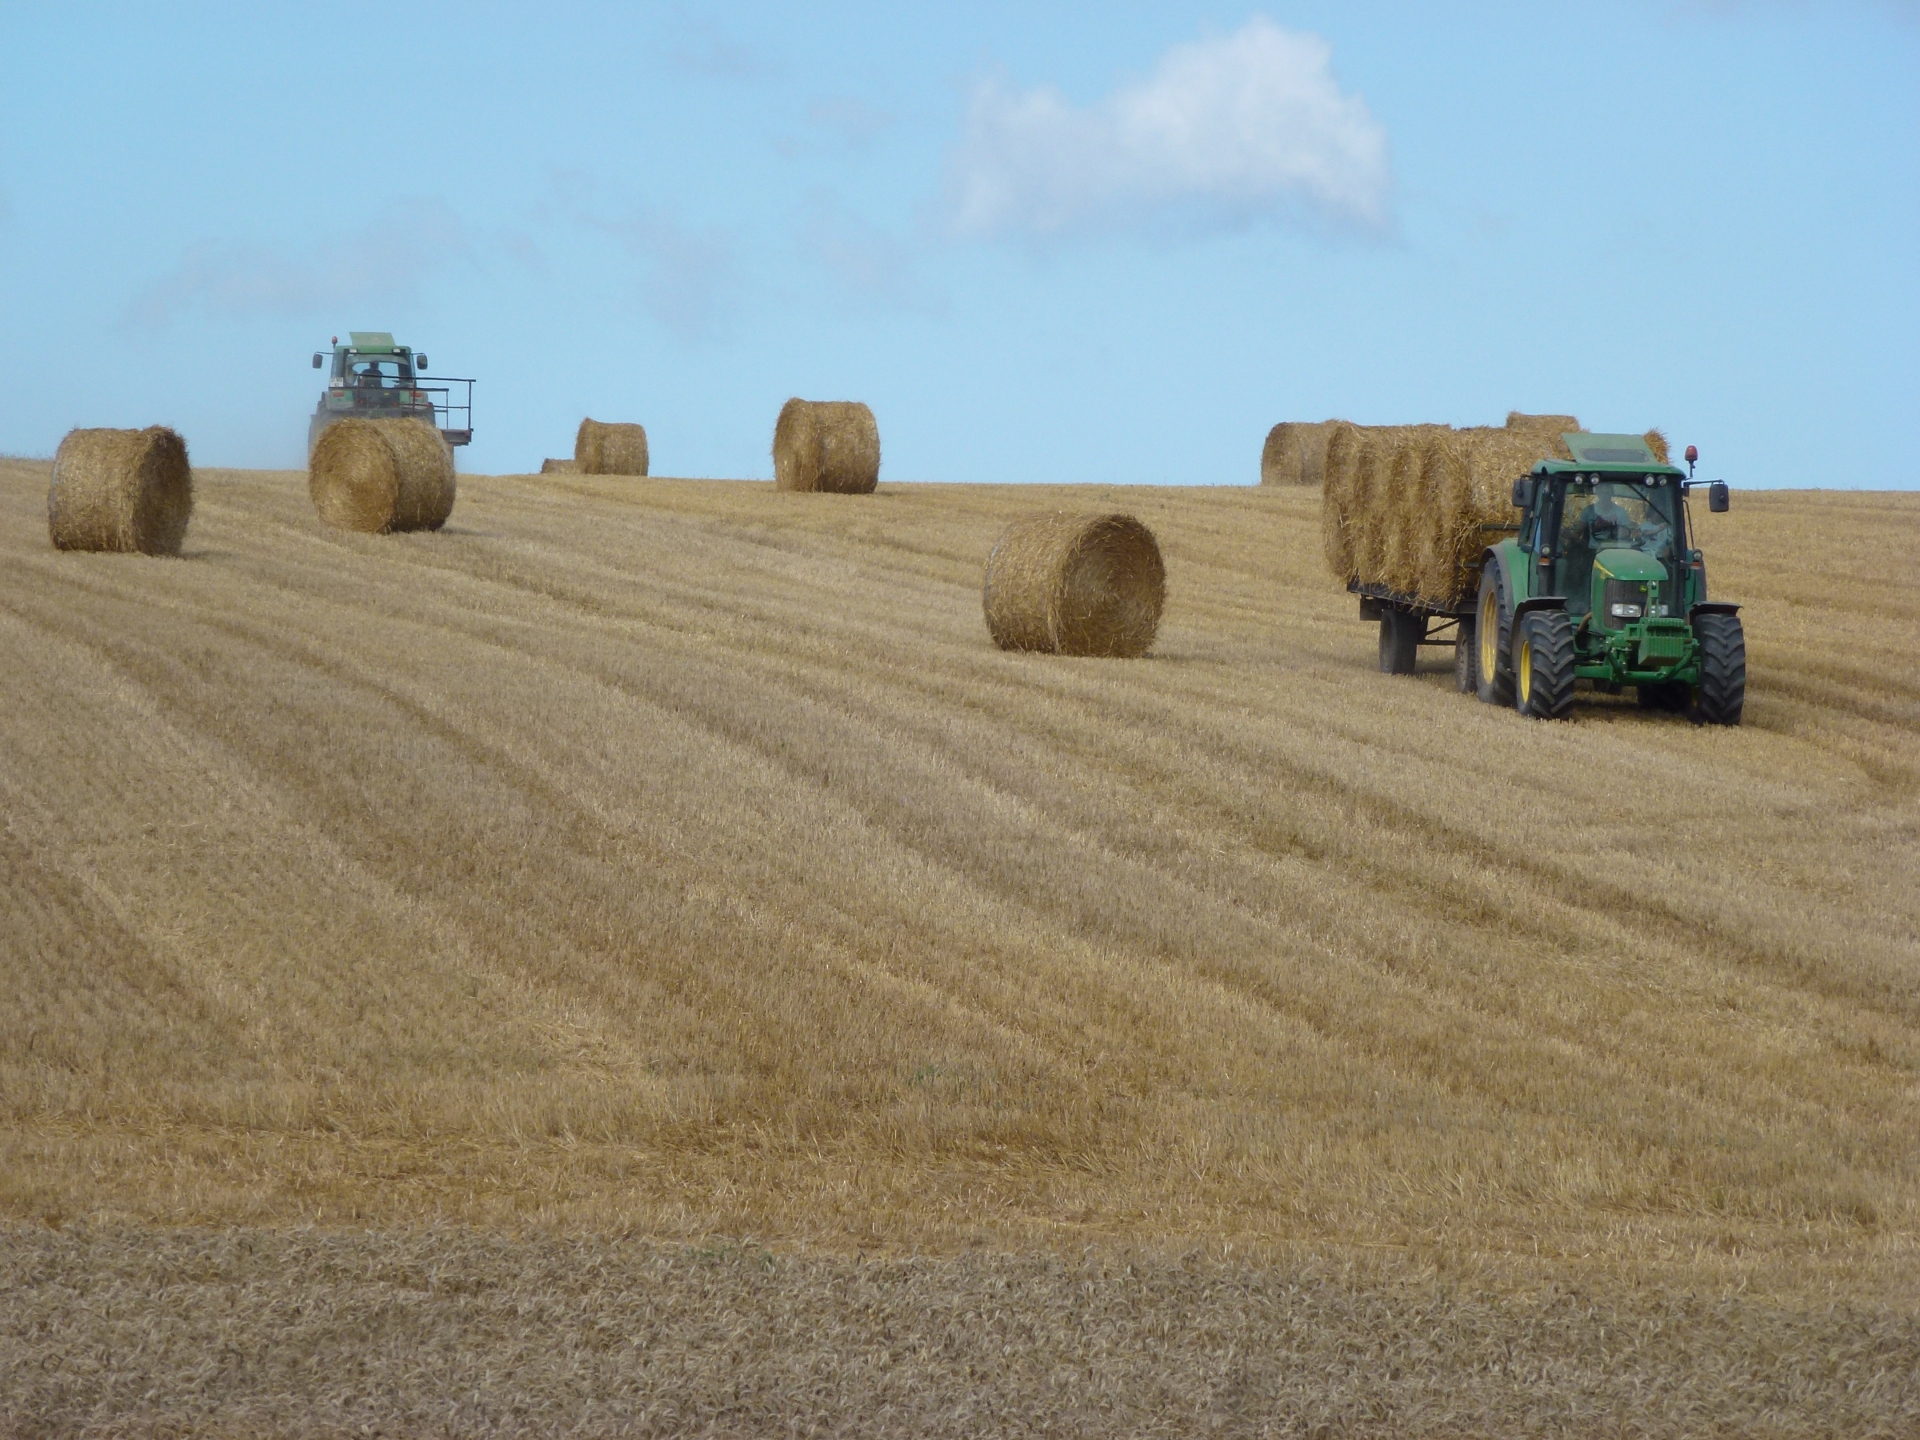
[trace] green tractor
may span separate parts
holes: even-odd
[[[1659,462],[1641,437],[1570,432],[1563,437],[1573,459],[1542,461],[1514,483],[1512,501],[1521,514],[1517,535],[1485,551],[1473,613],[1460,616],[1458,644],[1471,649],[1474,687],[1480,698],[1540,718],[1565,718],[1578,680],[1615,695],[1631,685],[1643,708],[1690,712],[1697,722],[1735,726],[1741,720],[1745,688],[1745,645],[1738,605],[1708,601],[1703,553],[1692,545],[1687,502],[1696,450],[1687,448],[1688,471]],[[1729,509],[1728,486],[1716,481],[1709,489],[1709,509],[1717,514]]]
[[[334,336],[329,378],[309,425],[309,455],[326,427],[343,418],[420,418],[435,426],[450,446],[463,446],[471,442],[471,379],[437,377],[427,383],[428,357],[396,343],[389,332],[351,332],[347,345]],[[326,352],[315,352],[312,367],[318,370],[328,365]]]

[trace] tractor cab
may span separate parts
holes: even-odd
[[[335,336],[331,353],[315,351],[312,368],[328,370],[327,384],[309,424],[309,454],[326,427],[340,419],[354,417],[374,419],[417,418],[435,426],[449,445],[459,446],[471,443],[471,379],[427,378],[428,357],[396,342],[390,332],[351,332],[345,345]]]

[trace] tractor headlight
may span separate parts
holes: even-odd
[[[1615,602],[1610,607],[1610,613],[1612,617],[1620,619],[1637,619],[1642,617],[1643,607],[1637,604]]]

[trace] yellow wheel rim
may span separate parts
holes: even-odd
[[[1478,633],[1481,677],[1490,684],[1494,679],[1497,660],[1497,623],[1498,605],[1496,592],[1490,590],[1483,598]]]
[[[1530,643],[1523,639],[1517,653],[1515,667],[1517,696],[1522,708],[1527,704],[1530,694],[1531,670],[1531,650]]]

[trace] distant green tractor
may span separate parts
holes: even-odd
[[[428,357],[396,343],[389,332],[351,332],[347,345],[334,338],[328,384],[309,423],[309,454],[328,425],[344,418],[420,418],[435,426],[449,445],[463,446],[471,442],[471,379],[436,377],[430,385],[426,380]],[[312,363],[315,370],[327,366],[326,352],[315,352]],[[465,388],[456,396],[455,386]]]
[[[1563,436],[1573,459],[1541,461],[1513,486],[1513,504],[1522,512],[1517,536],[1495,544],[1485,552],[1471,621],[1475,688],[1483,701],[1514,704],[1524,715],[1562,719],[1570,709],[1576,678],[1610,694],[1632,685],[1643,707],[1688,711],[1702,723],[1737,725],[1742,716],[1746,670],[1744,636],[1737,605],[1708,601],[1703,552],[1692,547],[1686,501],[1695,451],[1689,446],[1687,472],[1658,462],[1641,437],[1572,433]],[[1709,510],[1728,510],[1728,487],[1718,481],[1709,488]]]

